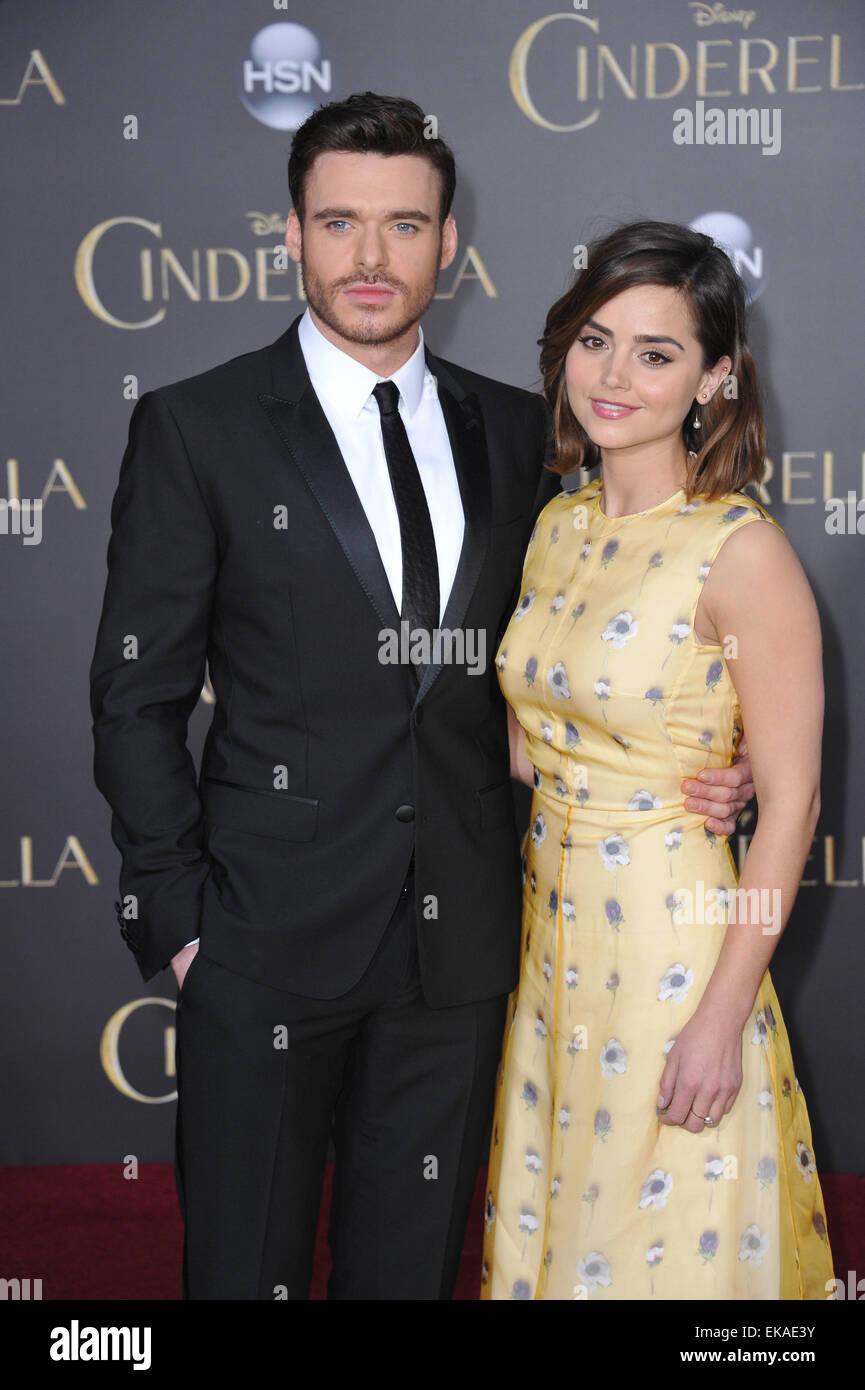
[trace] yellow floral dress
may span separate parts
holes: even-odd
[[[525,856],[521,973],[508,1010],[491,1146],[481,1299],[826,1299],[833,1268],[805,1100],[795,1077],[788,1037],[768,971],[743,1034],[743,1084],[729,1115],[699,1134],[660,1123],[655,1111],[666,1054],[704,992],[722,943],[738,878],[727,841],[705,830],[703,816],[685,811],[681,779],[730,762],[741,716],[722,647],[697,643],[693,626],[702,583],[726,538],[745,524],[777,524],[744,493],[686,502],[682,490],[646,511],[611,520],[601,510],[600,482],[560,494],[542,511],[528,547],[519,602],[496,656],[500,685],[524,729],[536,780]]]

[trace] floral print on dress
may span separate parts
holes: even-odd
[[[759,1267],[769,1247],[769,1240],[768,1235],[762,1233],[758,1225],[752,1224],[745,1231],[741,1239],[738,1257],[740,1261],[747,1261],[755,1267]]]
[[[605,702],[609,700],[611,688],[610,679],[603,677],[595,681],[594,686],[594,692],[601,705],[602,714],[605,722],[607,722],[607,718],[605,706]]]
[[[596,1114],[594,1118],[594,1134],[604,1142],[612,1129],[612,1123],[610,1113],[605,1109],[601,1109]]]
[[[671,1051],[703,995],[724,937],[728,902],[738,880],[726,838],[708,831],[701,816],[685,810],[681,779],[730,763],[744,720],[721,646],[703,645],[695,633],[702,586],[728,536],[760,519],[773,526],[761,507],[739,493],[712,500],[678,493],[644,513],[609,519],[600,511],[597,481],[552,500],[539,516],[524,565],[520,597],[493,664],[497,680],[525,732],[527,755],[535,774],[528,836],[522,856],[523,920],[520,979],[507,1014],[495,1104],[480,1294],[483,1299],[825,1299],[825,1283],[833,1275],[828,1232],[805,1100],[798,1086],[781,1009],[766,971],[743,1031],[741,1090],[718,1125],[698,1133],[662,1122],[657,1111],[660,1078]],[[697,884],[710,889],[718,910],[692,922]]]
[[[638,598],[641,593],[645,580],[653,570],[661,567],[663,563],[662,552],[658,551],[653,553],[650,557],[639,588],[637,591]]]
[[[686,640],[690,633],[690,625],[685,619],[679,618],[672,626],[669,633],[670,650],[667,653],[662,664],[661,669],[665,667],[670,657],[677,648]]]
[[[564,591],[560,591],[555,596],[549,607],[550,617],[540,633],[542,639],[546,630],[549,625],[550,620],[560,611],[564,604],[565,600],[565,595]]]
[[[657,1241],[646,1251],[646,1261],[649,1267],[650,1273],[650,1283],[651,1293],[654,1294],[654,1269],[661,1264],[663,1259],[664,1247],[663,1241]]]
[[[771,1154],[760,1158],[756,1173],[756,1177],[761,1186],[768,1188],[774,1181],[777,1175],[777,1164],[775,1159]]]
[[[534,604],[535,596],[535,589],[530,589],[522,596],[514,613],[514,621],[520,622],[532,608]]]
[[[655,1211],[662,1210],[666,1205],[668,1197],[673,1187],[673,1176],[659,1168],[653,1171],[642,1185],[639,1203],[641,1209],[650,1208]]]
[[[571,609],[571,616],[572,624],[575,624],[585,611],[586,606],[584,601],[580,603]]]
[[[594,1251],[578,1262],[577,1269],[577,1278],[591,1293],[602,1287],[610,1287],[612,1280],[610,1264],[603,1255],[598,1252]]]
[[[559,661],[546,673],[548,682],[555,698],[562,699],[570,698],[570,691],[565,667],[563,662]]]
[[[627,866],[630,862],[628,846],[622,835],[612,835],[603,840],[598,842],[598,851],[604,863],[605,868],[613,873],[618,866]]]
[[[615,931],[619,932],[624,919],[620,903],[615,899],[608,899],[605,904],[605,914],[610,925]]]
[[[796,1147],[796,1160],[798,1171],[805,1182],[810,1184],[813,1175],[816,1171],[816,1168],[811,1151],[805,1144],[799,1141]]]
[[[601,640],[609,643],[611,648],[618,651],[637,634],[639,625],[630,612],[623,610],[610,619],[601,635]]]
[[[762,1047],[768,1050],[768,1031],[765,1014],[763,1010],[759,1010],[754,1019],[753,1032],[751,1038],[751,1043]]]
[[[724,1176],[724,1160],[717,1156],[713,1156],[705,1161],[705,1179],[710,1182],[709,1210],[711,1211],[714,1194],[715,1186],[720,1179]]]
[[[694,975],[692,970],[688,969],[681,963],[676,963],[668,968],[661,979],[657,997],[661,1001],[669,999],[676,1003],[682,1003],[686,998],[688,992],[694,982]]]
[[[621,1043],[616,1038],[610,1038],[601,1050],[600,1059],[601,1069],[604,1077],[610,1077],[616,1074],[624,1074],[627,1069],[627,1054]]]
[[[718,1251],[719,1245],[719,1239],[717,1231],[709,1229],[702,1232],[699,1238],[698,1248],[697,1252],[704,1264],[714,1259]]]

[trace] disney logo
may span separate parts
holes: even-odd
[[[286,227],[286,220],[284,216],[278,213],[266,214],[255,211],[250,211],[245,214],[250,221],[252,233],[257,236],[264,236],[275,233],[284,234]]]
[[[695,23],[699,26],[706,26],[718,23],[741,23],[746,30],[756,17],[756,12],[749,10],[729,10],[721,3],[708,4],[704,3],[697,3],[693,0],[689,6],[694,12],[693,16]]]

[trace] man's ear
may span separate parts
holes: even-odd
[[[455,220],[449,213],[441,227],[441,252],[439,269],[443,269],[450,265],[455,257],[458,245],[458,235]]]
[[[289,211],[286,221],[285,244],[290,256],[296,263],[300,263],[302,248],[302,231],[300,221],[294,208]]]

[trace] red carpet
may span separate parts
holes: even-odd
[[[90,1165],[0,1169],[0,1277],[42,1279],[42,1299],[131,1300],[179,1300],[182,1234],[170,1164],[143,1166],[136,1181],[123,1180],[120,1165]],[[865,1176],[820,1174],[837,1277],[847,1283],[847,1271],[860,1269],[865,1240]],[[455,1298],[476,1300],[481,1258],[484,1172],[480,1173]],[[329,1263],[325,1234],[331,1181],[328,1171],[319,1222],[318,1243],[312,1298],[324,1299]]]

